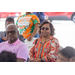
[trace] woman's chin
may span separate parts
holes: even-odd
[[[48,36],[44,34],[43,36],[42,34],[42,37],[46,37]]]

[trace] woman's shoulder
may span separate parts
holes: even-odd
[[[38,38],[34,40],[33,43],[34,44],[36,45],[39,41],[40,43],[40,38]]]
[[[57,43],[59,42],[57,38],[53,36],[52,36],[51,40]]]

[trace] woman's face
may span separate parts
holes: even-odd
[[[48,24],[44,24],[41,28],[41,36],[44,37],[49,37],[51,32],[50,27],[50,25]]]

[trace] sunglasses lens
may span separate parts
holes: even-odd
[[[43,27],[40,29],[44,30],[44,29],[48,30],[50,29],[46,27],[46,28]]]
[[[11,34],[15,34],[15,31],[11,31]]]
[[[43,27],[40,29],[44,30],[46,28]]]
[[[6,34],[8,35],[10,32],[12,35],[16,33],[16,31],[7,31]]]
[[[49,30],[49,28],[46,28],[46,30]]]

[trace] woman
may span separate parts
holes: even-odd
[[[33,46],[30,51],[30,59],[28,59],[32,62],[55,62],[56,61],[56,57],[58,52],[59,47],[59,43],[57,39],[54,37],[53,38],[54,33],[54,29],[53,25],[49,22],[47,21],[45,21],[40,25],[39,30],[39,34],[42,36],[33,42]]]

